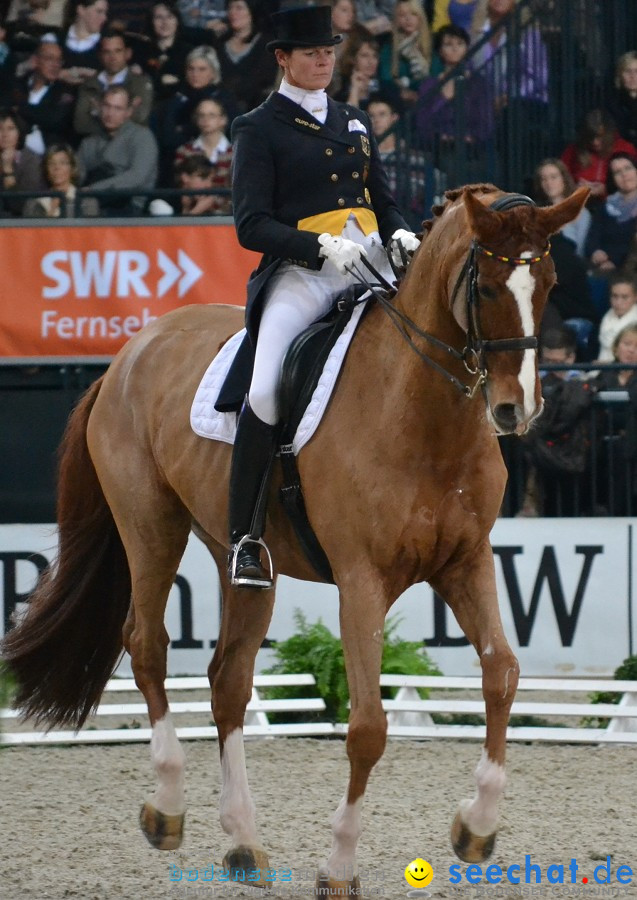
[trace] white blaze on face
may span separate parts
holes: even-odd
[[[514,268],[506,283],[514,297],[518,307],[524,337],[533,336],[534,332],[533,310],[532,299],[535,287],[536,281],[531,272],[529,265],[521,265]],[[522,363],[518,377],[523,391],[525,416],[529,418],[534,414],[536,406],[535,397],[535,385],[536,381],[535,370],[535,350],[528,349],[523,352]],[[520,255],[526,258],[532,256],[531,252],[527,251]]]

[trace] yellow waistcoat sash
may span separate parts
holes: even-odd
[[[349,209],[340,209],[311,216],[298,221],[297,226],[298,230],[305,230],[321,234],[326,232],[334,236],[340,236],[350,214],[355,217],[360,228],[366,236],[379,229],[376,217],[372,210],[365,208],[351,208]]]

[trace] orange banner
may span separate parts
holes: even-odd
[[[0,295],[0,357],[38,357],[113,356],[143,325],[174,308],[195,303],[227,303],[244,306],[247,279],[260,260],[257,254],[240,248],[232,225],[201,224],[165,225],[22,227],[0,229],[0,270],[3,274]]]

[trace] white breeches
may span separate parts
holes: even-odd
[[[283,358],[293,339],[309,326],[327,313],[336,297],[357,280],[350,274],[342,275],[326,260],[320,270],[311,270],[289,263],[283,263],[268,282],[259,329],[253,375],[249,392],[250,405],[256,415],[267,424],[274,425],[279,419],[276,396]],[[369,261],[389,282],[395,279],[377,231],[365,236],[354,218],[350,216],[341,235],[360,244],[365,248]],[[359,265],[370,280],[374,280],[363,265]]]

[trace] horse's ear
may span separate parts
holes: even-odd
[[[482,242],[486,244],[490,243],[497,235],[502,228],[503,221],[501,215],[485,207],[471,190],[465,189],[463,193],[463,200],[467,214],[470,228],[473,234]]]
[[[585,204],[590,194],[590,190],[585,187],[581,187],[567,198],[554,206],[540,208],[537,211],[538,220],[541,226],[548,236],[557,232],[567,223],[577,218]]]

